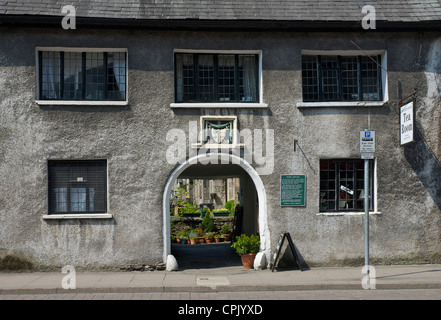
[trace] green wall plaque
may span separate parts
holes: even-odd
[[[280,183],[281,189],[281,206],[306,206],[306,175],[281,175],[281,185]]]

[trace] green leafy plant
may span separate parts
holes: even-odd
[[[190,200],[187,201],[187,202],[183,204],[182,209],[182,213],[186,214],[189,213],[193,213],[198,212],[198,205],[192,201]]]
[[[214,233],[213,232],[209,232],[205,234],[204,237],[206,239],[210,239],[214,237]]]
[[[260,240],[258,236],[254,235],[248,236],[244,234],[243,234],[236,238],[236,241],[232,244],[232,248],[236,250],[236,252],[240,255],[244,254],[257,253],[259,252],[260,244]]]
[[[234,212],[234,200],[230,200],[225,203],[225,208],[230,212]]]
[[[197,239],[198,238],[198,234],[195,232],[190,232],[188,236],[189,236],[189,239]]]
[[[213,220],[210,214],[205,214],[204,218],[203,219],[201,224],[203,229],[204,229],[208,232],[213,232],[215,228]]]
[[[184,231],[179,231],[176,233],[176,237],[182,239],[184,238],[182,237],[187,237],[188,233]]]
[[[224,224],[221,229],[221,233],[224,234],[230,234],[231,232],[230,227],[226,224]]]

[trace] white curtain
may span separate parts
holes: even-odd
[[[59,56],[59,52],[43,52],[42,55],[42,97],[48,99],[54,99],[58,98],[57,94],[59,83],[59,62],[60,58]]]
[[[85,212],[86,210],[86,188],[71,188],[70,191],[71,212]]]
[[[56,212],[67,212],[67,188],[55,188]]]
[[[126,86],[126,68],[125,64],[126,62],[124,53],[115,53],[113,56],[113,70],[119,91],[125,94]]]
[[[193,67],[193,55],[191,54],[180,54],[176,56],[176,69],[177,91],[177,101],[183,101],[184,99],[184,68],[188,68],[190,65],[192,69]]]
[[[243,101],[257,101],[256,82],[256,65],[255,56],[244,56],[246,55],[240,57],[241,59],[243,70],[243,86],[244,94]]]
[[[94,211],[94,197],[95,193],[94,188],[90,187],[92,188],[89,188],[89,211],[92,212]]]

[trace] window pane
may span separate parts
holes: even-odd
[[[86,52],[86,100],[104,100],[105,96],[105,78],[104,57],[104,53]]]
[[[223,102],[236,101],[235,88],[235,59],[234,55],[219,55],[218,60],[218,83],[219,97],[219,101]]]
[[[253,102],[257,101],[257,84],[256,55],[239,55],[239,65],[240,97],[240,101],[245,102]]]
[[[362,59],[362,78],[363,96],[363,100],[368,101],[380,101],[379,87],[379,83],[378,79],[379,75],[377,62],[379,60],[375,57],[368,57],[364,56]]]
[[[213,101],[215,100],[214,79],[214,55],[198,55],[198,87],[199,101],[205,102]]]
[[[335,101],[339,100],[338,79],[338,61],[337,57],[325,57],[325,56],[321,58],[322,73],[322,77],[323,99],[326,101]]]
[[[341,57],[341,64],[343,99],[345,101],[355,101],[359,100],[358,85],[358,74],[357,70],[358,68],[357,57]]]
[[[85,212],[86,210],[86,197],[87,199],[86,192],[86,188],[70,188],[70,199],[71,211],[74,212]]]
[[[60,52],[54,52],[50,51],[48,52],[41,52],[41,64],[42,62],[41,71],[41,99],[60,99],[60,92],[61,88],[60,83]]]
[[[303,97],[303,101],[307,102],[308,101],[318,101],[319,99],[318,79],[317,56],[302,56],[302,81]]]
[[[63,98],[67,100],[78,100],[82,99],[82,87],[83,83],[82,64],[82,54],[77,52],[64,52],[64,94]]]
[[[126,98],[126,57],[125,53],[121,52],[114,52],[112,53],[108,53],[107,64],[107,100],[114,100],[112,101],[125,100]]]
[[[176,96],[178,102],[187,101],[194,101],[194,61],[193,54],[176,54],[176,78],[177,84],[176,83],[177,98]]]

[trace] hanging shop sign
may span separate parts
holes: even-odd
[[[306,175],[281,175],[281,180],[280,184],[281,190],[281,206],[306,206]]]
[[[414,141],[414,107],[413,102],[410,102],[400,108],[400,144],[403,145]]]

